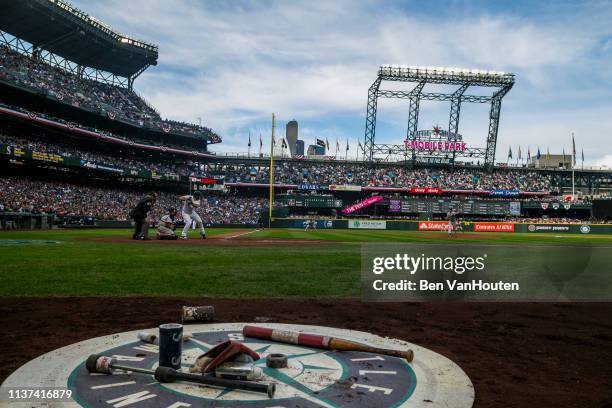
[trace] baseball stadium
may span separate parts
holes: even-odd
[[[504,163],[496,149],[503,103],[521,77],[512,73],[488,70],[380,64],[363,96],[365,116],[355,158],[317,134],[306,150],[296,121],[284,122],[269,112],[269,146],[260,139],[258,152],[238,153],[224,152],[224,134],[202,124],[169,120],[137,92],[139,77],[154,69],[163,50],[152,42],[126,35],[62,0],[0,0],[0,309],[1,323],[0,406],[167,407],[603,407],[612,405],[610,270],[609,256],[612,245],[612,171],[581,165],[574,138],[567,152],[512,152]],[[372,280],[369,258],[415,250],[422,257],[445,252],[487,261],[489,278],[516,277],[521,293],[474,295],[452,292],[412,295],[397,289],[387,296],[376,288],[399,288],[389,281]],[[380,99],[404,100],[408,116],[406,133],[392,144],[376,135]],[[477,146],[460,132],[461,108],[473,103],[487,106],[488,131]],[[448,126],[423,126],[418,119],[421,103],[446,103]],[[70,400],[15,399],[12,393],[28,389],[70,392]],[[167,345],[177,328],[182,331],[176,367]],[[455,268],[461,285],[471,281]]]

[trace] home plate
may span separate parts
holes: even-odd
[[[150,407],[177,408],[183,407],[238,408],[381,407],[471,407],[475,396],[472,383],[460,367],[450,360],[428,349],[400,340],[385,338],[363,332],[317,326],[269,324],[265,327],[321,334],[326,336],[345,338],[383,348],[411,349],[415,352],[412,364],[400,358],[363,352],[347,351],[333,351],[271,341],[242,337],[242,323],[185,326],[185,332],[193,335],[192,339],[183,343],[182,362],[183,370],[187,370],[197,357],[213,346],[229,339],[242,342],[257,352],[262,358],[254,363],[263,369],[264,377],[262,381],[276,383],[276,392],[272,400],[263,394],[184,383],[157,383],[152,375],[117,371],[113,375],[89,374],[83,363],[91,353],[111,356],[127,366],[154,369],[158,362],[158,346],[138,341],[137,335],[141,330],[95,338],[58,349],[28,362],[5,380],[0,391],[0,405],[14,407],[127,407],[131,408]],[[288,355],[288,367],[279,369],[266,368],[265,357],[273,352]],[[48,397],[25,396],[22,400],[14,398],[25,390],[44,391]],[[156,328],[149,332],[158,333]]]

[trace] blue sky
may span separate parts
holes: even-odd
[[[160,110],[162,116],[197,123],[199,117],[223,136],[224,142],[212,150],[245,152],[249,131],[256,151],[260,132],[268,143],[271,113],[276,112],[282,135],[286,121],[298,119],[301,138],[310,144],[315,137],[328,138],[332,146],[337,138],[344,147],[348,138],[353,156],[358,142],[363,140],[367,92],[379,65],[392,64],[473,68],[516,73],[517,83],[503,101],[497,153],[497,161],[505,161],[510,145],[515,155],[518,148],[560,153],[571,149],[571,132],[575,133],[578,154],[584,148],[586,165],[612,165],[612,1],[537,2],[533,1],[402,1],[234,1],[130,0],[73,0],[73,4],[121,32],[160,44],[159,66],[150,68],[136,82],[136,90]],[[406,134],[408,102],[383,100],[379,105],[377,142],[400,143]],[[488,105],[463,105],[460,131],[470,146],[484,146],[488,125]],[[448,104],[440,102],[422,102],[419,128],[428,129],[437,124],[448,127]]]

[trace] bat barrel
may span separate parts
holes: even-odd
[[[245,325],[243,328],[243,334],[245,337],[258,338],[292,344],[297,344],[312,347],[323,348],[328,349],[330,337],[314,334],[297,332],[295,331],[281,330],[255,326]]]
[[[367,352],[385,355],[402,358],[409,362],[413,361],[414,354],[412,350],[396,350],[379,348],[344,339],[313,334],[254,326],[246,325],[243,328],[243,336],[248,337],[257,338],[285,343],[302,345],[312,347],[337,350]]]

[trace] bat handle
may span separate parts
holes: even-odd
[[[168,382],[181,381],[193,382],[216,387],[223,387],[267,394],[269,398],[273,397],[275,390],[275,383],[258,383],[246,381],[218,378],[214,377],[180,372],[168,367],[158,366],[155,372],[155,378],[160,382]]]
[[[394,356],[403,358],[408,362],[412,362],[414,357],[414,352],[410,349],[403,351],[392,351],[387,354]]]

